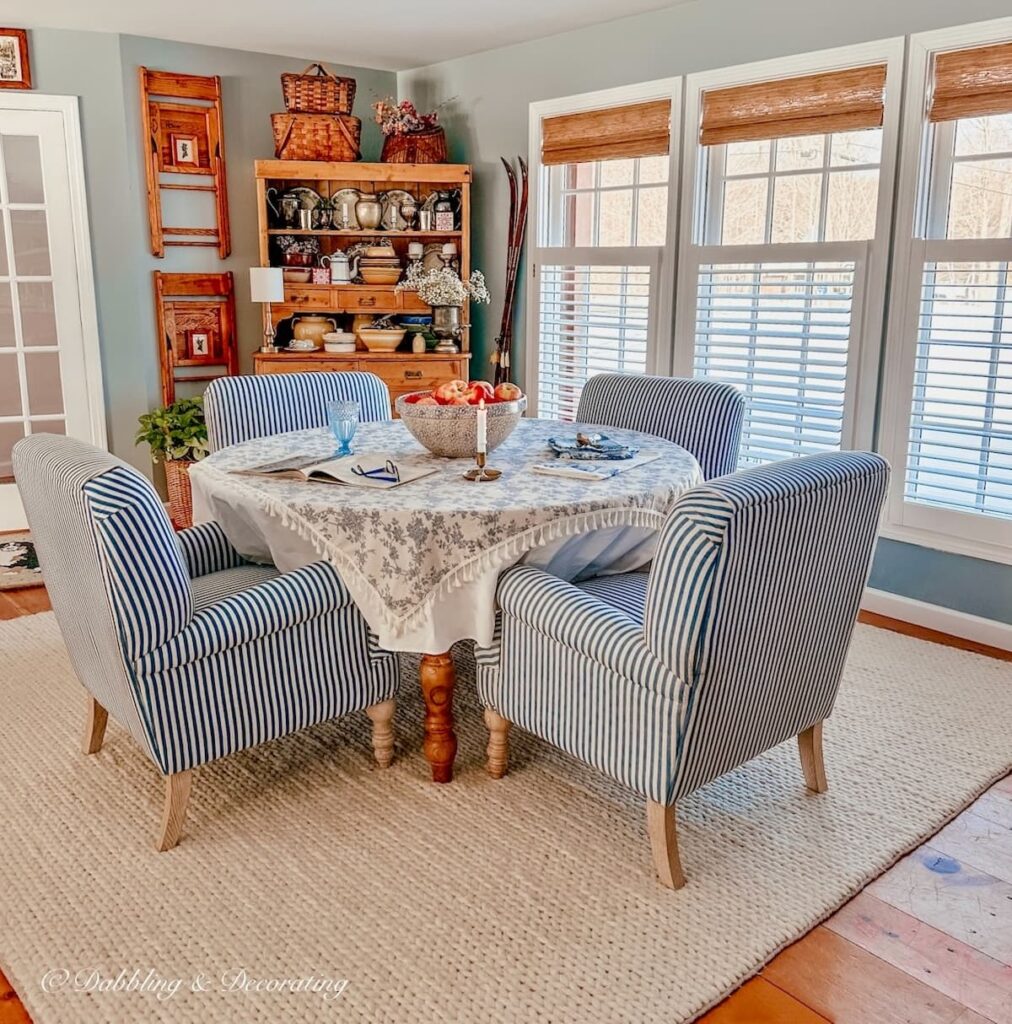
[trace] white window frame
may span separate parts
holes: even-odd
[[[671,371],[678,376],[694,376],[696,297],[698,266],[709,263],[757,262],[848,259],[855,260],[855,308],[861,309],[861,321],[853,326],[856,343],[847,372],[854,371],[845,401],[842,443],[844,448],[871,448],[873,441],[888,273],[905,44],[903,36],[888,39],[687,75],[683,121],[682,165],[675,336]],[[785,243],[758,246],[702,245],[707,195],[707,149],[698,143],[703,93],[709,90],[861,66],[885,62],[887,70],[875,240],[853,242]],[[864,298],[857,308],[858,293]]]
[[[676,240],[678,222],[682,78],[676,77],[531,103],[529,109],[529,185],[530,223],[528,269],[531,287],[525,290],[525,326],[524,387],[528,398],[530,415],[537,416],[539,352],[539,266],[568,263],[650,265],[658,287],[651,297],[652,344],[648,344],[647,373],[670,373],[672,343]],[[663,99],[671,100],[671,114],[668,177],[667,227],[664,246],[580,247],[556,247],[540,245],[546,198],[542,193],[543,166],[541,162],[542,121],[549,117]]]
[[[905,500],[906,465],[917,341],[917,313],[921,291],[920,271],[926,259],[1012,259],[1012,244],[1008,239],[980,240],[950,240],[924,237],[929,215],[937,222],[939,201],[929,210],[930,173],[922,181],[921,170],[936,155],[934,133],[925,129],[933,57],[937,53],[1012,39],[1012,17],[917,34],[909,38],[903,137],[901,147],[893,249],[891,297],[883,378],[879,448],[894,466],[881,532],[884,537],[945,551],[1012,565],[1012,527],[1006,519],[951,510]]]

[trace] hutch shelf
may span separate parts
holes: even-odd
[[[259,258],[262,266],[281,265],[281,256],[273,239],[279,235],[311,236],[318,239],[322,256],[367,239],[389,240],[406,267],[408,243],[413,240],[428,242],[455,241],[462,277],[470,275],[470,196],[471,168],[467,165],[262,160],[255,163],[259,230]],[[344,188],[355,188],[363,192],[381,193],[391,189],[405,189],[422,202],[435,190],[460,190],[459,229],[445,231],[387,230],[291,229],[277,226],[268,201],[269,188],[280,194],[299,186],[307,186],[328,199]],[[396,353],[370,353],[360,344],[357,352],[344,354],[292,352],[254,354],[255,373],[274,373],[331,370],[368,370],[385,379],[393,400],[407,392],[430,388],[449,380],[468,377],[470,334],[465,326],[460,342],[461,351],[455,354],[411,353],[409,335]],[[301,313],[333,315],[339,327],[349,330],[355,315],[428,313],[431,309],[413,292],[396,290],[393,285],[285,283],[285,302],[272,304],[271,312],[280,343],[291,333],[286,322]]]

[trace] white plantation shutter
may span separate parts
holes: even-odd
[[[924,264],[921,285],[905,484],[906,500],[956,511],[998,516],[1012,516],[1012,270],[1008,261],[957,262],[929,260]]]
[[[770,259],[774,247],[764,246],[755,253],[762,258],[747,262],[728,262],[727,248],[709,247],[698,250],[694,374],[731,383],[744,392],[746,405],[740,460],[742,467],[843,448],[848,442],[853,369],[856,364],[862,300],[863,246],[848,246],[853,254],[850,259]]]
[[[591,376],[604,372],[644,373],[651,369],[649,345],[656,326],[658,252],[646,248],[542,249],[534,269],[538,315],[536,347],[536,415],[573,421],[583,386]]]

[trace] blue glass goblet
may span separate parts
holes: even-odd
[[[336,456],[344,456],[352,454],[351,443],[355,435],[359,423],[360,403],[356,401],[344,400],[336,400],[327,402],[328,416],[331,430],[338,444]]]

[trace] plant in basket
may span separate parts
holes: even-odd
[[[193,463],[202,459],[209,453],[207,429],[201,399],[178,399],[168,406],[156,409],[139,417],[139,428],[134,444],[148,443],[153,463],[164,462],[169,496],[170,516],[177,529],[189,527],[192,523],[192,505],[188,469]]]
[[[428,113],[421,114],[410,100],[396,102],[390,97],[373,103],[374,118],[384,136],[384,141],[381,160],[385,162],[409,163],[441,163],[447,160],[446,137],[443,129],[438,123],[438,109]]]

